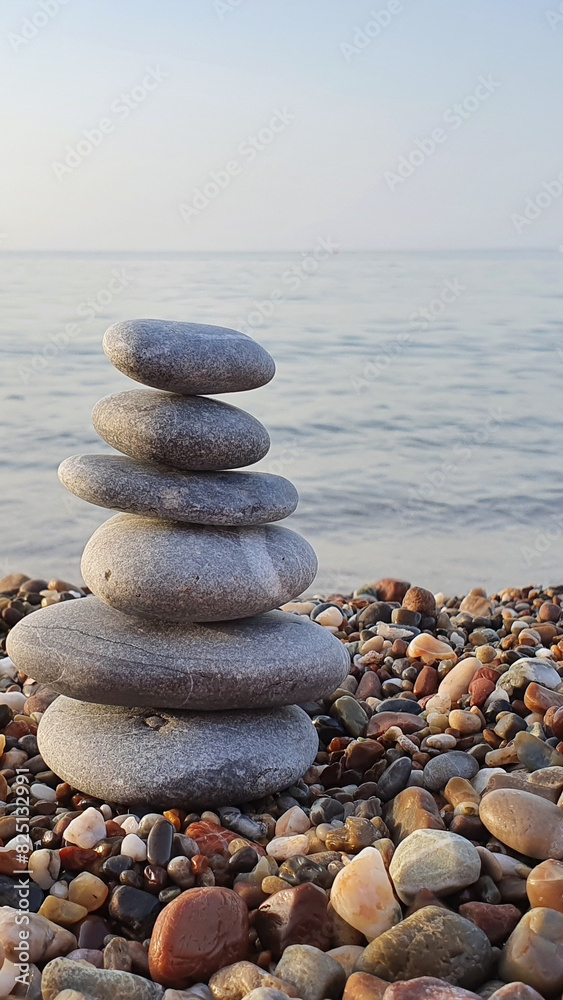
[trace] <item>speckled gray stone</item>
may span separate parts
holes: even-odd
[[[249,617],[275,608],[302,593],[314,579],[317,567],[316,556],[309,543],[296,533],[277,525],[238,528],[179,524],[127,514],[117,514],[102,525],[89,540],[82,557],[82,574],[90,590],[104,602],[126,613],[167,621],[218,621]]]
[[[291,784],[302,776],[314,759],[318,748],[318,737],[309,717],[297,706],[251,711],[212,713],[191,713],[157,709],[128,708],[90,704],[61,696],[54,701],[42,717],[38,733],[39,749],[47,765],[61,778],[82,791],[108,802],[192,809],[203,805],[234,804],[262,797]]]
[[[497,682],[497,688],[505,691],[511,696],[518,690],[525,689],[530,683],[535,682],[548,689],[557,689],[561,683],[561,678],[552,663],[538,658],[529,658],[523,657],[511,664],[508,670],[500,676]]]
[[[238,331],[211,325],[148,319],[138,319],[119,322],[108,328],[103,341],[104,351],[112,364],[130,378],[147,385],[177,393],[191,395],[221,393],[248,390],[264,385],[275,375],[275,364],[270,355],[254,340]]]
[[[22,619],[8,634],[8,654],[21,671],[62,694],[82,700],[120,705],[158,706],[195,710],[217,710],[260,707],[311,701],[331,694],[347,675],[350,663],[346,648],[327,630],[306,618],[279,611],[237,621],[197,624],[158,623],[124,615],[93,597],[54,604]]]
[[[42,996],[45,1000],[57,1000],[58,995],[65,990],[74,990],[78,993],[95,997],[99,1000],[162,1000],[165,991],[163,987],[143,977],[121,971],[98,969],[90,965],[64,958],[57,958],[47,964],[44,969],[41,982]]]
[[[88,454],[67,458],[59,467],[59,479],[70,492],[93,504],[135,514],[184,522],[227,525],[251,525],[280,520],[293,512],[298,502],[298,495],[294,486],[282,476],[251,472],[186,472],[118,455],[104,454]]]
[[[247,412],[224,402],[199,396],[186,396],[149,389],[135,389],[104,397],[94,407],[92,418],[95,430],[108,444],[130,457],[188,470],[221,470],[243,467],[259,461],[269,451],[270,441],[267,431],[259,421]]]
[[[423,771],[424,787],[432,792],[442,791],[450,779],[454,777],[461,777],[469,780],[475,776],[479,769],[479,763],[475,758],[465,752],[453,750],[442,754],[430,760],[425,766]]]

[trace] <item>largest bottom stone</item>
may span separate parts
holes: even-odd
[[[107,802],[123,804],[141,804],[164,808],[194,808],[207,805],[234,804],[258,798],[290,785],[304,773],[315,758],[318,746],[317,735],[306,713],[296,706],[257,711],[223,712],[177,712],[169,710],[96,705],[61,696],[52,703],[41,720],[38,736],[40,752],[48,765],[57,775],[79,790]]]

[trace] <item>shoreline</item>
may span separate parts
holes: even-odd
[[[308,616],[342,640],[350,655],[350,673],[328,700],[302,706],[316,727],[320,748],[314,763],[294,786],[250,803],[230,803],[208,810],[154,809],[94,799],[58,779],[41,759],[36,740],[37,725],[56,693],[19,673],[3,652],[9,629],[39,606],[82,598],[84,591],[62,580],[31,580],[17,574],[0,581],[0,742],[4,741],[0,775],[0,941],[6,953],[0,984],[8,982],[19,956],[37,990],[41,970],[49,997],[70,988],[108,999],[122,987],[124,997],[166,997],[163,988],[188,990],[188,983],[212,982],[196,989],[200,1000],[243,998],[259,987],[308,1000],[396,1000],[423,995],[389,983],[432,977],[475,995],[490,996],[505,983],[522,981],[548,999],[563,991],[563,586],[510,588],[490,596],[476,590],[463,597],[449,597],[391,578],[360,586],[353,594],[331,593],[289,603],[283,610]],[[28,962],[13,947],[17,913],[26,912],[25,892],[30,912]],[[541,964],[542,944],[550,933],[562,943],[550,970]],[[431,955],[415,943],[426,935],[437,944]],[[498,997],[531,1000],[534,994],[514,990]],[[18,795],[27,801],[27,815],[16,821]],[[18,897],[19,873],[29,872],[27,889]],[[55,941],[48,944],[48,925],[34,913],[55,923]],[[462,940],[465,961],[458,962],[451,947]],[[529,950],[525,962],[518,956],[525,941]],[[189,925],[188,940],[178,929]]]

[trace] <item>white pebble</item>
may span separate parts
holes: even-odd
[[[30,785],[30,792],[32,797],[39,801],[56,801],[56,790],[45,784],[37,782]]]
[[[221,822],[219,816],[215,813],[211,811],[207,810],[201,814],[201,820],[207,822],[211,822],[221,826]]]
[[[135,834],[129,834],[122,840],[121,851],[122,855],[130,857],[137,862],[142,862],[146,860],[147,856],[147,846],[145,842]]]
[[[127,816],[121,824],[122,829],[128,834],[136,834],[138,830],[140,825],[138,820],[135,816],[131,815],[132,816]]]
[[[112,811],[111,807],[107,804],[101,804],[100,810],[106,821],[112,820]]]
[[[71,821],[69,825],[64,832],[64,839],[69,843],[84,849],[91,849],[101,840],[105,838],[106,834],[105,820],[101,813],[93,807],[90,807],[77,817]]]
[[[344,618],[340,609],[331,606],[325,609],[318,614],[315,619],[316,622],[321,625],[326,626],[338,627],[342,625]]]
[[[22,853],[26,851],[31,854],[33,850],[33,844],[29,835],[17,834],[6,844],[3,850],[7,851],[12,850],[20,850]]]
[[[8,706],[17,713],[21,711],[23,708],[27,699],[23,693],[18,691],[0,693],[0,704],[4,704]]]
[[[8,657],[0,658],[0,677],[8,677],[12,679],[16,677],[17,673],[17,669],[14,665],[12,660]]]
[[[33,852],[29,859],[28,867],[31,877],[42,889],[47,890],[51,889],[58,877],[61,865],[59,852],[45,849],[41,849]]]
[[[452,734],[441,733],[443,734],[438,734],[427,737],[426,743],[430,748],[441,750],[448,750],[452,749],[456,746],[457,742],[456,738]]]
[[[49,894],[61,899],[66,899],[68,896],[68,883],[64,881],[58,881],[52,885],[49,891]]]
[[[298,834],[298,835],[286,837],[276,837],[267,845],[266,850],[267,854],[277,860],[285,860],[296,855],[307,855],[309,848],[309,838],[304,834]]]

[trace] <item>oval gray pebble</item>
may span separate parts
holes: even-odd
[[[59,479],[69,491],[91,503],[129,513],[184,522],[235,526],[261,524],[285,518],[295,510],[298,500],[297,490],[289,481],[280,476],[265,473],[243,472],[190,472],[129,458],[123,455],[89,454],[67,458],[59,468]]]
[[[275,364],[269,353],[251,338],[237,331],[212,325],[148,319],[138,319],[118,322],[106,331],[103,342],[104,351],[112,364],[130,378],[150,386],[180,394],[199,395],[249,390],[267,384],[275,374]]]
[[[127,514],[117,514],[104,523],[93,535],[87,544],[82,559],[82,574],[87,585],[97,597],[124,613],[167,621],[190,622],[220,621],[248,617],[276,608],[302,593],[314,579],[318,563],[312,547],[299,534],[277,525],[244,528],[185,525]]]
[[[202,624],[181,624],[149,621],[125,615],[92,596],[40,609],[22,619],[9,633],[8,653],[21,671],[62,694],[85,701],[146,706],[196,710],[215,710],[263,707],[316,700],[333,692],[347,675],[350,659],[344,646],[329,631],[300,616],[277,611],[237,621]]]
[[[206,805],[243,802],[260,798],[290,785],[301,777],[314,760],[318,747],[318,736],[307,714],[295,705],[257,711],[203,712],[195,713],[145,708],[129,708],[91,704],[60,696],[49,707],[41,719],[38,736],[40,751],[48,766],[60,777],[75,787],[106,802],[149,805],[153,807],[191,809]]]
[[[185,396],[148,389],[136,389],[104,397],[95,405],[92,415],[93,427],[105,441],[117,450],[133,458],[168,465],[180,470],[221,470],[243,467],[259,461],[269,451],[270,441],[268,433],[258,420],[245,411],[224,402],[197,396]]]
[[[452,750],[430,760],[425,766],[423,771],[424,781],[424,787],[431,791],[441,791],[452,777],[461,777],[469,780],[475,776],[479,769],[479,763],[475,758],[465,752]]]

